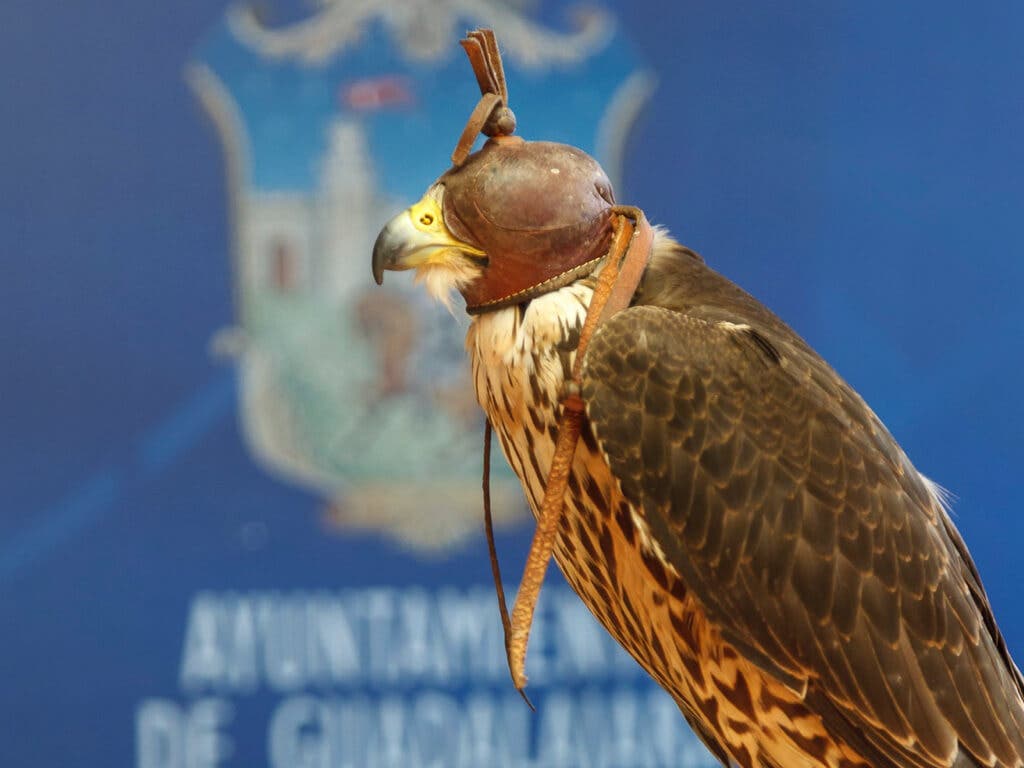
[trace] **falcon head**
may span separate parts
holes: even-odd
[[[415,205],[395,216],[380,232],[373,250],[373,276],[380,285],[385,270],[414,269],[431,294],[450,306],[451,290],[458,290],[466,300],[467,311],[473,314],[513,304],[565,285],[592,269],[607,252],[611,233],[611,210],[615,199],[608,177],[594,159],[575,147],[549,142],[527,142],[518,137],[505,136],[488,139],[483,148],[441,176]]]

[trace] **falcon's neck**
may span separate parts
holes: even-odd
[[[486,390],[480,387],[488,382],[480,379],[480,374],[488,371],[493,385],[502,385],[508,376],[518,373],[535,377],[532,384],[556,395],[573,360],[580,330],[583,325],[600,269],[569,285],[533,299],[526,303],[481,314],[474,317],[467,333],[466,346],[474,368],[474,380],[481,406],[491,416]],[[656,227],[649,273],[657,273],[663,261],[678,259],[679,246],[666,232]]]
[[[470,325],[466,340],[467,349],[474,366],[480,365],[501,373],[508,369],[513,369],[532,376],[537,375],[547,384],[562,384],[561,362],[574,358],[576,344],[593,292],[593,280],[588,278],[539,297],[526,304],[500,309],[477,316]],[[559,365],[552,371],[548,367],[557,361]],[[487,411],[486,402],[480,402]]]
[[[559,412],[558,401],[563,382],[571,371],[579,336],[593,292],[593,279],[581,279],[567,286],[543,295],[523,304],[476,315],[467,331],[466,346],[470,360],[474,387],[478,401],[488,418],[509,464],[519,477],[534,514],[538,514],[541,507],[546,477],[554,452],[554,437],[557,433]]]
[[[597,279],[596,273],[520,305],[491,311],[474,317],[467,332],[466,342],[477,399],[492,425],[512,468],[520,477],[535,513],[539,510],[546,476],[553,454],[559,414],[558,400],[563,391],[563,383],[571,374],[579,338]],[[677,259],[678,245],[666,234],[657,230],[648,274],[657,273],[663,259]],[[597,458],[596,447],[582,446],[577,456],[586,463]],[[594,472],[608,473],[603,465],[589,468]]]

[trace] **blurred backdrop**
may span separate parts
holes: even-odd
[[[537,715],[516,698],[507,677],[478,511],[481,424],[469,391],[459,340],[466,323],[427,303],[402,275],[373,287],[368,254],[378,227],[441,173],[477,92],[457,39],[470,26],[494,25],[506,55],[512,100],[523,136],[573,142],[598,156],[615,180],[620,201],[635,204],[787,320],[867,398],[921,470],[953,492],[957,523],[975,556],[1011,650],[1024,659],[1024,607],[1019,562],[1024,368],[1024,143],[1024,5],[963,3],[568,3],[543,0],[284,1],[247,6],[186,0],[170,5],[6,0],[0,12],[0,231],[6,244],[0,286],[0,469],[5,497],[0,522],[0,765],[113,765],[179,768],[223,766],[574,766],[643,767],[712,765],[671,704],[604,635],[554,573],[546,586],[528,665]],[[531,529],[508,470],[496,467],[495,504],[508,587],[513,589]]]

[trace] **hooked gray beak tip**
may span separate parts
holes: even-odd
[[[377,236],[373,249],[372,258],[372,274],[377,285],[382,285],[384,277],[384,271],[394,266],[398,246],[393,235],[393,219],[385,225]]]

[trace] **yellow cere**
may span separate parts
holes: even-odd
[[[418,255],[417,262],[421,264],[444,264],[452,249],[471,256],[484,256],[484,252],[453,237],[445,226],[440,201],[439,190],[431,190],[418,202],[407,210],[413,228],[427,239],[432,247],[424,250]]]

